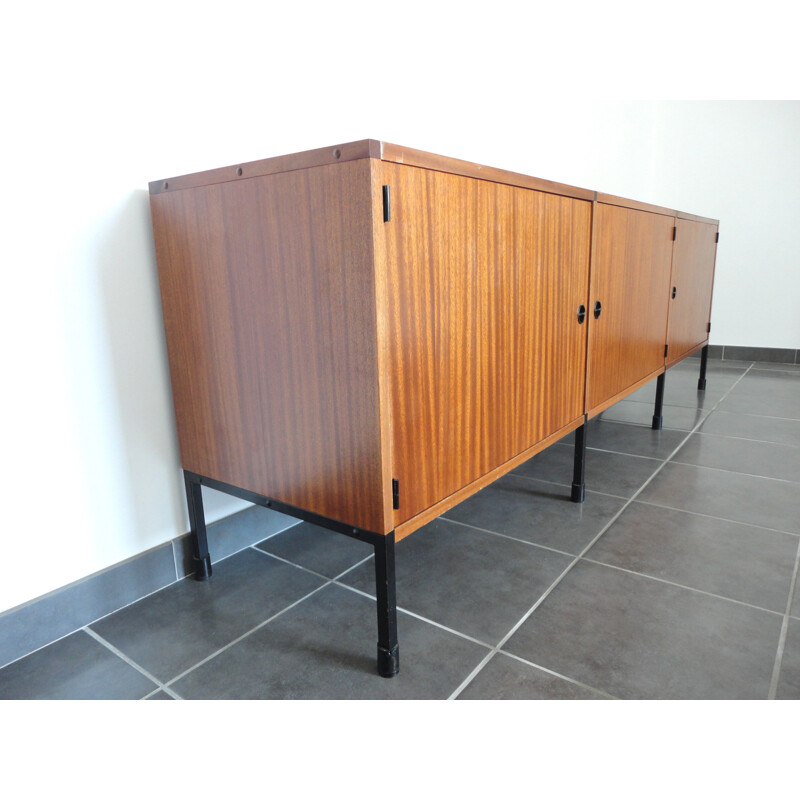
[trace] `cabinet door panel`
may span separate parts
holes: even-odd
[[[586,325],[577,324],[577,308],[587,300],[591,203],[530,190],[396,164],[384,164],[384,181],[391,191],[391,220],[384,225],[388,285],[394,478],[399,479],[400,503],[397,525],[479,478],[583,414]]]
[[[716,239],[718,225],[678,219],[672,271],[672,285],[675,289],[675,297],[670,301],[667,363],[673,362],[698,345],[707,341],[710,316],[714,269],[716,253]]]
[[[589,316],[589,357],[587,385],[587,410],[591,412],[663,366],[666,336],[674,217],[598,203],[595,208],[595,222]],[[593,308],[598,300],[601,304],[600,318],[594,319]]]

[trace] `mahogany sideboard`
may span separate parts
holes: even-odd
[[[572,500],[584,500],[585,422],[652,379],[658,378],[653,427],[661,427],[664,370],[702,348],[700,390],[704,387],[718,221],[377,141],[366,140],[152,182],[149,188],[170,371],[198,580],[211,575],[200,486],[209,486],[371,543],[375,547],[379,674],[388,677],[398,672],[394,543],[574,430],[576,442]]]

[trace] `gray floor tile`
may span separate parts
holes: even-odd
[[[796,446],[800,446],[800,420],[786,419],[739,413],[729,413],[716,409],[703,423],[697,431],[710,434],[756,440]]]
[[[738,523],[633,502],[595,545],[586,553],[587,558],[727,597],[785,614],[799,541],[797,536],[756,528]]]
[[[637,455],[664,460],[669,456],[686,437],[687,432],[667,429],[653,430],[651,426],[636,425],[613,422],[595,418],[588,423],[586,434],[587,446],[591,449],[598,449],[632,455]],[[565,444],[572,444],[574,440],[574,432],[560,441]]]
[[[397,601],[399,606],[491,645],[497,643],[572,561],[571,557],[438,518],[399,543],[396,549]],[[374,568],[370,562],[357,568],[343,578],[343,582],[374,595]]]
[[[331,578],[337,577],[340,573],[373,554],[375,549],[369,544],[306,522],[302,523],[257,545],[262,550]]]
[[[753,365],[752,370],[757,371],[768,371],[791,372],[795,373],[800,371],[800,364],[777,363],[771,362],[755,362]]]
[[[753,362],[748,360],[742,360],[728,359],[722,360],[709,358],[707,365],[707,376],[718,375],[740,375],[745,372],[752,366]],[[696,361],[692,359],[696,358],[685,359],[669,369],[669,373],[680,371],[692,372],[699,377],[699,354]]]
[[[673,462],[723,469],[750,475],[800,482],[800,447],[774,443],[767,443],[696,433],[683,445],[674,458]]]
[[[0,672],[0,699],[69,699],[80,700],[103,699],[109,700],[142,698],[158,687],[154,683],[83,631],[78,631],[3,668]]]
[[[782,620],[781,616],[604,566],[581,562],[572,570],[506,644],[504,649],[554,671],[620,698],[659,699],[767,699]]]
[[[755,362],[765,362],[794,363],[796,360],[796,350],[792,349],[780,348],[742,347],[744,346],[725,346],[724,355],[735,358],[751,360]]]
[[[78,582],[17,610],[0,616],[0,666],[14,660],[73,632],[95,620],[174,582],[176,577],[172,545],[168,543],[130,560]]]
[[[660,460],[590,449],[586,453],[585,472],[586,489],[622,497],[631,497],[653,474],[661,464]],[[573,475],[574,449],[571,445],[555,444],[515,469],[513,474],[566,485],[571,485]]]
[[[733,385],[739,376],[732,375],[709,377],[707,372],[707,389],[700,392],[697,387],[698,379],[698,374],[692,371],[667,370],[665,381],[664,403],[670,406],[693,408],[712,408]],[[645,403],[654,408],[656,391],[656,382],[652,381],[628,396],[625,400]]]
[[[175,699],[164,691],[160,690],[146,698],[148,700],[173,700]]]
[[[795,617],[800,618],[800,577],[798,577],[795,588],[791,607],[789,611],[790,615]]]
[[[621,422],[638,425],[651,426],[653,413],[653,407],[645,403],[623,400],[618,402],[600,414],[597,418],[607,421]],[[709,414],[709,409],[679,407],[665,404],[662,409],[663,427],[670,430],[681,430],[690,431]]]
[[[607,699],[604,695],[522,662],[499,651],[459,696],[458,700],[500,700],[555,699],[569,700],[592,699]]]
[[[381,678],[376,671],[376,623],[374,602],[340,586],[330,585],[188,674],[171,687],[187,699],[447,699],[488,653],[486,648],[403,613],[397,614],[400,646],[400,673],[392,679]]]
[[[800,495],[795,484],[767,478],[753,477],[715,469],[679,464],[667,463],[664,468],[636,499],[641,501],[792,533],[800,533]]]
[[[800,372],[795,373],[772,371],[751,371],[732,389],[730,393],[719,405],[719,411],[754,414],[800,420]]]
[[[260,506],[253,506],[208,525],[208,540],[210,556],[213,564],[278,532],[283,531],[298,524],[297,519]],[[175,541],[176,560],[180,570],[179,578],[193,574],[195,567],[190,535],[186,535]],[[215,493],[214,490],[203,487],[203,492]]]
[[[139,665],[164,683],[324,583],[322,579],[261,553],[249,549],[213,565],[213,577],[205,583],[186,578],[94,624],[90,627]]]
[[[776,699],[800,699],[800,620],[790,618],[781,665],[776,695]]]
[[[585,503],[571,503],[570,488],[510,474],[505,476],[444,514],[444,518],[459,521],[479,528],[483,528],[576,555],[581,552],[624,505],[625,499],[587,492]]]

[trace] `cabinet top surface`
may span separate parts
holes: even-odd
[[[471,177],[575,198],[642,210],[718,225],[718,220],[689,214],[671,209],[492,167],[371,139],[357,141],[264,159],[150,182],[149,191],[153,195],[319,166],[360,159],[369,158]]]

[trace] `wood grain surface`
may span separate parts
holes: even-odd
[[[672,266],[671,286],[676,288],[676,297],[670,300],[668,335],[667,340],[669,347],[667,364],[681,359],[684,354],[708,340],[708,324],[710,320],[714,270],[717,245],[715,241],[718,225],[678,219],[676,223],[677,229]]]
[[[376,292],[373,268],[371,159],[358,160],[153,195],[151,200],[168,351],[183,468],[381,534],[391,530],[392,518],[387,518],[379,398]]]
[[[149,182],[149,189],[151,194],[170,192],[233,181],[246,180],[256,177],[367,158],[380,158],[380,142],[373,140],[358,141],[257,160]]]
[[[591,284],[588,308],[589,334],[586,410],[590,417],[611,398],[621,399],[645,378],[663,368],[671,268],[674,217],[600,203],[595,204],[592,253]],[[597,300],[602,304],[601,316],[596,320],[592,312]]]
[[[383,182],[391,187],[391,221],[383,225],[389,292],[389,358],[391,383],[394,475],[400,483],[400,508],[394,520],[398,525],[468,485],[582,415],[586,325],[577,324],[577,307],[586,303],[591,204],[584,201],[398,164],[383,164]]]
[[[687,213],[649,203],[598,192],[596,196],[596,202],[611,205],[632,209],[647,211],[668,216],[704,222],[712,224],[717,224],[719,220],[716,220]]]
[[[429,169],[467,177],[471,177],[523,188],[527,188],[590,201],[594,199],[594,191],[506,170],[446,156],[439,155],[394,144],[381,142],[381,158],[386,161]]]
[[[562,428],[500,465],[421,512],[397,526],[395,533],[396,541],[401,540],[421,527],[509,472],[535,455],[558,441],[584,423],[584,415],[581,416]]]

